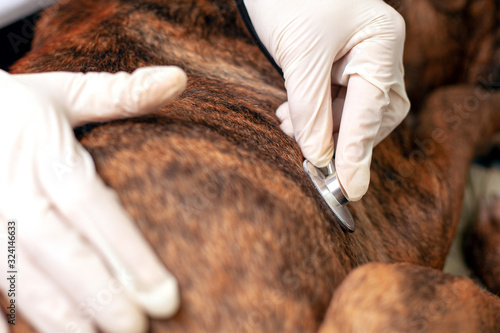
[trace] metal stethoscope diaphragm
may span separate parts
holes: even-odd
[[[338,220],[343,228],[350,232],[355,232],[355,222],[349,210],[345,205],[349,202],[344,193],[336,173],[333,160],[324,168],[316,168],[311,162],[306,159],[303,163],[304,170],[313,183],[316,188],[332,212]]]

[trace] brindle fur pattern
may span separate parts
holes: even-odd
[[[496,64],[492,51],[496,42],[493,20],[497,9],[495,1],[446,1],[449,5],[436,5],[437,1],[405,2],[395,4],[407,19],[408,37],[405,59],[409,94],[417,101],[430,94],[411,124],[403,124],[374,150],[370,189],[362,201],[349,204],[359,229],[353,234],[343,232],[302,170],[302,157],[298,146],[280,130],[274,111],[286,98],[282,80],[250,39],[238,17],[232,1],[167,0],[65,0],[47,10],[38,24],[33,50],[13,67],[13,72],[74,71],[130,71],[146,65],[179,65],[189,74],[188,89],[174,102],[150,116],[82,127],[77,131],[79,139],[92,155],[99,173],[106,183],[117,191],[124,206],[170,271],[178,278],[182,294],[182,308],[172,320],[152,322],[153,332],[273,332],[310,332],[319,329],[335,290],[352,269],[369,262],[404,262],[442,269],[458,220],[468,166],[477,149],[485,145],[492,134],[500,129],[500,118],[497,110],[500,94],[472,85],[482,78],[494,81],[494,77],[485,75]],[[423,275],[436,271],[408,266],[387,266],[392,279],[408,279],[413,273]],[[468,285],[480,307],[478,318],[491,316],[491,309],[499,300],[480,296],[478,288]],[[406,307],[408,297],[420,297],[416,292],[393,300],[397,306]],[[463,83],[459,86],[431,91],[448,83]],[[498,318],[483,330],[499,328]],[[457,320],[468,320],[453,310],[450,315]],[[468,97],[475,98],[474,111],[468,108]],[[362,294],[384,292],[360,287]],[[395,267],[410,267],[408,277]],[[455,28],[467,30],[465,34],[456,34]],[[368,266],[379,270],[386,266]],[[471,52],[479,46],[480,54]]]

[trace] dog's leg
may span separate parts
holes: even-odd
[[[362,266],[351,272],[339,287],[333,297],[324,322],[319,331],[323,333],[348,333],[405,332],[412,333],[417,332],[438,333],[498,332],[500,325],[500,298],[478,288],[470,279],[453,276],[431,268],[408,264],[393,264],[371,263]]]
[[[500,197],[497,196],[492,198],[488,201],[484,200],[480,204],[478,217],[472,226],[470,231],[466,237],[465,247],[466,259],[469,265],[474,272],[493,293],[500,295]]]
[[[444,176],[440,179],[439,190],[439,196],[443,205],[442,209],[444,222],[443,227],[447,227],[453,232],[460,215],[467,172],[471,162],[481,149],[488,146],[490,141],[494,134],[500,131],[500,92],[484,89],[478,86],[455,86],[437,90],[430,96],[419,115],[412,140],[412,144],[416,146],[412,153],[421,158],[439,174]],[[451,238],[447,240],[451,243]]]

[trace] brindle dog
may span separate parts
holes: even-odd
[[[66,0],[45,12],[38,25],[33,50],[13,67],[13,72],[72,71],[130,71],[145,65],[180,65],[189,75],[188,89],[175,102],[150,116],[83,127],[77,131],[82,144],[89,150],[104,181],[118,192],[123,204],[166,265],[179,279],[183,306],[172,320],[152,321],[153,332],[311,332],[319,330],[338,332],[423,331],[444,331],[457,332],[456,327],[492,333],[500,328],[500,299],[478,289],[472,282],[432,270],[443,266],[460,213],[466,174],[472,158],[500,127],[499,94],[491,89],[496,77],[489,74],[498,67],[498,37],[494,20],[499,6],[494,0],[405,1],[392,3],[406,18],[408,33],[405,59],[409,95],[419,111],[374,149],[370,189],[361,201],[349,205],[359,230],[352,234],[343,232],[302,170],[302,156],[296,143],[282,132],[273,111],[286,99],[282,80],[249,38],[231,0]],[[354,268],[370,262],[386,263],[365,265],[345,279]],[[491,83],[482,88],[475,85],[480,80]],[[456,86],[434,90],[452,82]],[[443,305],[433,311],[433,304]]]

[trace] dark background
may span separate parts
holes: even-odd
[[[39,17],[39,13],[35,13],[8,26],[0,29],[0,69],[7,70],[18,59],[22,57],[25,53],[29,51],[33,37],[33,33],[34,25]]]

